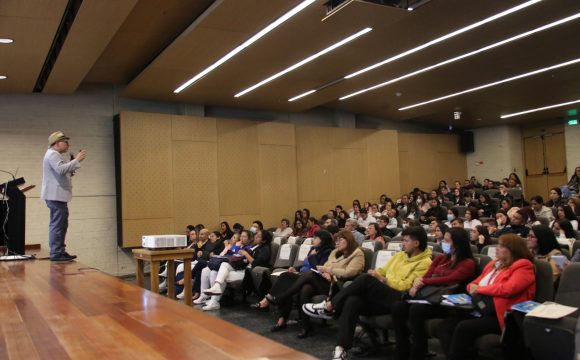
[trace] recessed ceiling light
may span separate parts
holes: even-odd
[[[368,27],[364,29],[314,54],[287,68],[257,83],[235,95],[236,98],[244,95],[274,80],[304,65],[342,46],[371,31],[372,31],[372,28]]]
[[[339,98],[340,100],[344,100],[354,96],[362,94],[394,83],[437,68],[466,58],[492,49],[506,44],[535,34],[580,18],[580,13],[578,13],[559,20],[534,29],[514,36],[478,49],[438,63],[412,72],[401,76],[375,85],[352,93]]]
[[[301,3],[257,33],[214,63],[199,73],[177,88],[173,93],[179,93],[199,80],[248,47],[295,15],[297,14],[316,1],[317,0],[306,0]]]
[[[344,79],[348,79],[355,77],[371,70],[407,56],[431,46],[449,39],[466,32],[474,29],[488,23],[492,22],[510,14],[519,11],[543,0],[531,0],[524,3],[474,23],[437,38],[421,45],[391,57],[367,67],[348,75],[344,76]],[[313,90],[309,93],[315,92]]]
[[[574,100],[576,101],[571,101],[563,103],[556,104],[528,110],[510,114],[499,116],[503,119],[507,118],[535,112],[537,112],[554,108],[566,106],[573,104],[580,103],[580,100]]]
[[[13,39],[5,38],[0,38],[0,44],[8,44],[13,43]]]
[[[8,79],[6,78],[8,77],[4,75],[0,75],[0,80]]]
[[[543,68],[526,73],[518,75],[498,81],[482,85],[472,88],[444,96],[408,106],[397,109],[400,111],[406,110],[417,107],[440,101],[461,95],[477,91],[520,79],[538,74],[552,70],[580,63],[580,58],[578,58],[573,60],[551,66]]]

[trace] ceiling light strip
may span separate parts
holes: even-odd
[[[289,99],[288,102],[292,102],[301,98],[309,95],[316,92],[318,90],[311,90],[306,92]]]
[[[339,98],[341,100],[345,100],[351,97],[359,95],[397,82],[434,69],[466,58],[492,49],[506,44],[532,35],[569,22],[580,18],[580,13],[578,13],[573,15],[520,34],[473,51],[458,56],[441,62],[424,68],[401,76],[387,81],[352,93]]]
[[[330,52],[346,44],[371,31],[372,31],[372,28],[368,27],[322,50],[279,72],[257,83],[235,95],[236,98],[240,97],[270,82],[300,67]]]
[[[531,0],[519,5],[472,24],[435,39],[416,47],[372,65],[348,75],[344,77],[348,79],[362,74],[371,70],[407,56],[431,46],[449,39],[466,32],[491,22],[540,2],[541,0]]]
[[[315,2],[317,0],[306,0],[301,3],[257,33],[214,63],[202,71],[174,90],[174,93],[179,93],[199,80],[220,66],[252,44],[257,41],[282,24]]]
[[[516,116],[532,113],[550,109],[560,107],[566,106],[578,103],[580,103],[580,100],[577,100],[573,101],[542,107],[528,110],[516,113],[515,113],[499,116],[503,119]]]
[[[348,75],[344,76],[344,79],[348,79],[369,71],[414,53],[458,35],[496,20],[508,15],[526,8],[543,0],[531,0],[524,3],[504,11],[482,20],[447,34],[414,48],[389,58],[365,68]]]
[[[437,102],[464,94],[469,93],[499,85],[505,83],[513,81],[538,74],[552,70],[580,63],[580,58],[578,58],[573,60],[540,69],[526,73],[522,74],[498,81],[486,84],[462,91],[451,94],[423,102],[408,106],[400,108],[397,110],[402,111],[426,105],[432,103]]]

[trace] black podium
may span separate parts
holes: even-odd
[[[24,193],[35,186],[29,186],[22,190],[18,187],[26,182],[23,177],[8,182],[0,184],[0,226],[5,224],[3,228],[0,227],[0,245],[8,248],[7,254],[16,254],[25,255],[25,229],[26,207],[26,197]]]

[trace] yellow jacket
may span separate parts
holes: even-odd
[[[432,263],[431,256],[431,250],[427,247],[426,250],[410,259],[404,251],[400,251],[395,255],[381,268],[376,271],[387,279],[386,284],[393,289],[402,292],[409,290],[411,287],[415,278],[423,276],[427,271]]]

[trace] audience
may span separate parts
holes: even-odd
[[[544,206],[544,202],[542,197],[538,195],[531,197],[531,207],[532,207],[537,218],[541,218],[540,217],[548,219],[549,221],[553,221],[554,220],[554,216],[552,210],[548,207]]]
[[[353,234],[353,235],[356,241],[359,245],[361,245],[365,238],[364,234],[363,234],[357,230],[358,223],[357,220],[353,219],[348,219],[345,224],[344,230],[349,231]]]
[[[466,210],[465,215],[465,220],[463,224],[463,227],[468,230],[482,225],[481,221],[477,218],[479,218],[477,209],[475,207],[471,207]]]
[[[369,226],[367,230],[368,234],[365,238],[365,240],[370,240],[374,242],[377,242],[381,244],[381,248],[385,246],[385,239],[382,237],[380,228],[378,224],[376,223],[370,223]]]
[[[281,220],[281,222],[280,227],[276,229],[273,233],[274,238],[275,237],[288,237],[292,235],[294,230],[290,227],[290,223],[288,219],[285,218]]]
[[[296,219],[294,224],[293,231],[293,235],[299,237],[305,237],[307,233],[307,230],[302,219]]]
[[[477,246],[479,252],[481,252],[481,249],[486,246],[491,245],[491,238],[487,228],[482,225],[480,225],[470,230],[470,240],[472,244]]]
[[[372,216],[367,214],[368,213],[367,209],[363,208],[359,211],[358,225],[364,229],[368,228],[369,224],[372,223],[376,223],[377,220]]]
[[[306,235],[304,235],[308,238],[313,238],[315,233],[319,231],[322,228],[318,225],[316,217],[311,217],[309,218],[308,218],[306,230]]]
[[[527,244],[528,248],[534,257],[539,260],[543,260],[551,263],[554,280],[555,283],[561,274],[561,269],[552,258],[554,256],[563,256],[560,246],[553,231],[548,226],[542,225],[535,225],[528,234],[527,239]]]
[[[576,231],[578,230],[578,221],[570,206],[566,205],[559,205],[557,208],[557,219],[560,220],[567,219],[571,224],[573,229]]]
[[[565,205],[565,201],[562,197],[562,192],[560,188],[555,187],[550,190],[550,199],[546,204],[547,207],[553,208],[557,208],[558,206]]]

